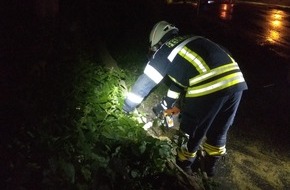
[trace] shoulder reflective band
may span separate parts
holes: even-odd
[[[179,52],[178,54],[191,63],[196,69],[199,73],[204,73],[210,70],[209,68],[203,59],[197,54],[186,47],[183,47]]]
[[[168,75],[171,80],[180,86],[184,88],[187,88],[187,86],[185,86],[180,83],[173,77],[169,75]]]
[[[171,63],[173,60],[181,49],[187,44],[192,41],[196,39],[201,38],[200,36],[194,36],[190,38],[189,38],[181,43],[173,49],[171,53],[169,54],[168,59]]]
[[[140,96],[131,92],[130,91],[127,95],[127,99],[132,102],[138,104],[139,104],[143,101],[143,97]]]
[[[199,75],[189,80],[190,87],[200,82],[202,82],[218,75],[225,73],[229,71],[235,70],[239,70],[239,67],[236,62],[234,63],[232,63],[218,67],[207,72]]]
[[[237,72],[239,73],[234,73],[218,79],[214,81],[199,86],[189,87],[187,92],[186,97],[196,97],[206,95],[226,88],[234,85],[245,81],[241,72]]]
[[[207,153],[208,154],[212,156],[220,156],[226,153],[226,150],[225,145],[221,147],[213,146],[206,143],[203,146],[204,149]]]
[[[145,74],[157,84],[163,79],[163,77],[155,68],[148,64],[147,65],[145,68],[144,73]]]
[[[167,97],[174,99],[178,99],[180,94],[180,93],[170,90],[168,90],[167,95]]]

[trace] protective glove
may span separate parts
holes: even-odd
[[[124,105],[122,109],[122,112],[127,115],[131,115],[133,112],[134,111],[130,109]]]
[[[161,102],[153,107],[153,112],[154,112],[156,116],[160,116],[164,114],[163,113],[166,109],[167,111],[167,104],[165,100],[162,100]]]
[[[122,109],[126,114],[128,114],[133,111],[134,111],[135,107],[131,105],[129,105],[129,104],[126,100],[125,102]]]
[[[123,108],[122,110],[124,114],[129,115],[131,113],[127,111]]]

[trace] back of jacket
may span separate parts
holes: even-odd
[[[196,97],[208,95],[216,95],[220,96],[247,89],[247,85],[238,65],[226,50],[215,43],[205,38],[197,36],[179,36],[172,39],[165,43],[153,56],[148,64],[157,70],[163,77],[167,75],[180,87],[186,90],[186,97]]]
[[[163,44],[150,59],[145,68],[143,74],[139,77],[126,97],[123,109],[128,112],[132,111],[135,107],[139,105],[155,86],[167,75],[173,82],[169,89],[165,98],[168,107],[172,107],[175,101],[179,98],[182,91],[185,91],[185,97],[190,98],[205,96],[224,96],[235,92],[242,91],[247,89],[247,85],[238,65],[225,49],[213,42],[205,38],[198,36],[178,36]]]

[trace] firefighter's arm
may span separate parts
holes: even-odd
[[[134,84],[130,92],[128,93],[123,106],[123,110],[128,113],[133,111],[143,100],[156,85],[156,83],[145,74],[142,74],[137,80]]]
[[[179,98],[181,93],[182,89],[174,83],[173,83],[170,87],[167,92],[167,95],[163,98],[161,102],[155,106],[154,106],[153,110],[156,115],[158,116],[163,113],[170,114],[178,114],[180,111],[177,104]]]

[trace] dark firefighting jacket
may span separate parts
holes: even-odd
[[[226,50],[217,44],[203,37],[197,36],[178,36],[163,44],[150,59],[145,68],[143,74],[139,77],[126,97],[123,109],[127,112],[133,111],[135,107],[139,105],[150,92],[166,75],[173,81],[167,93],[167,97],[165,99],[165,104],[168,108],[172,107],[173,103],[178,99],[182,91],[185,91],[185,98],[193,98],[203,96],[221,97],[235,92],[242,91],[247,89],[247,85],[239,66]]]

